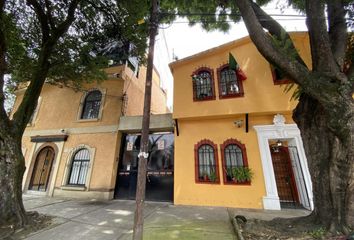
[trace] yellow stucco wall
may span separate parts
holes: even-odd
[[[110,79],[97,83],[84,84],[79,92],[71,88],[56,86],[48,84],[44,84],[40,97],[41,98],[37,113],[32,124],[29,124],[25,131],[22,141],[22,147],[25,157],[27,170],[24,177],[24,190],[28,189],[29,184],[37,154],[45,146],[52,146],[56,152],[55,159],[46,193],[48,195],[59,195],[73,197],[85,197],[112,198],[115,186],[121,138],[121,134],[118,130],[119,119],[122,113],[123,99],[123,93],[128,94],[128,101],[125,110],[125,115],[138,115],[142,113],[143,108],[146,67],[141,67],[138,79],[127,66],[117,66],[106,69]],[[84,188],[70,189],[66,186],[71,162],[73,155],[81,146],[87,147],[92,154],[90,161],[90,167],[89,182]],[[97,119],[90,119],[80,120],[80,109],[87,90],[98,88],[103,94],[101,103],[102,115]],[[160,80],[158,74],[154,71],[153,78],[152,113],[166,113],[166,94],[160,87]],[[42,143],[31,142],[31,136],[49,136],[67,134],[69,136],[65,142]],[[17,109],[23,97],[24,90],[18,90],[14,110]]]
[[[284,94],[284,86],[274,85],[271,72],[270,65],[261,55],[248,37],[232,42],[175,62],[170,65],[174,78],[174,107],[173,118],[186,118],[206,116],[210,117],[215,115],[226,116],[230,114],[249,113],[268,113],[276,111],[281,112],[291,111],[296,105],[296,101],[290,101],[292,92]],[[247,79],[243,81],[244,97],[223,99],[219,99],[219,94],[217,78],[217,69],[228,62],[229,51],[231,52],[246,75]],[[193,102],[192,73],[199,68],[205,66],[214,70],[214,80],[216,100],[203,101]],[[306,34],[302,33],[297,33],[292,35],[296,46],[307,65],[310,66],[310,52],[308,46],[308,38]]]
[[[266,115],[262,116],[252,115],[249,116],[249,132],[245,133],[245,125],[239,129],[234,125],[234,121],[240,119],[244,119],[244,115],[234,115],[227,118],[199,120],[178,120],[179,130],[179,136],[175,135],[175,156],[174,203],[186,205],[217,206],[245,208],[263,208],[262,202],[262,198],[265,194],[265,188],[262,168],[256,133],[252,126],[267,124],[272,124],[274,115]],[[234,138],[246,145],[246,151],[249,167],[254,171],[254,177],[250,185],[224,185],[223,179],[220,144],[230,138]],[[218,146],[218,157],[220,184],[195,183],[195,168],[194,145],[203,139],[208,139]],[[285,115],[287,123],[292,123],[291,115]]]
[[[284,86],[274,85],[270,65],[261,55],[248,37],[247,37],[169,64],[174,76],[174,107],[173,118],[178,120],[179,137],[175,132],[175,147],[174,204],[218,206],[245,208],[263,208],[263,198],[266,194],[262,165],[257,136],[253,126],[260,125],[272,125],[274,115],[278,113],[286,116],[286,123],[294,123],[290,116],[298,101],[290,100],[292,92],[284,93]],[[220,144],[231,138],[236,139],[245,145],[249,167],[254,171],[254,177],[250,185],[224,185],[223,178]],[[205,138],[218,145],[218,159],[220,184],[202,183],[196,183],[195,176],[195,164],[194,145]],[[248,78],[243,83],[244,97],[220,99],[218,90],[217,69],[228,62],[229,51],[231,52]],[[201,67],[207,67],[213,69],[216,99],[205,101],[193,101],[193,88],[191,74]],[[308,46],[308,36],[304,33],[293,33],[292,37],[306,64],[310,66],[310,52]],[[249,113],[249,133],[245,131],[245,113]],[[243,126],[239,128],[233,123],[237,120],[243,120]]]

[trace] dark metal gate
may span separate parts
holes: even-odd
[[[146,193],[146,200],[155,201],[173,201],[173,180],[174,158],[174,135],[171,133],[161,133],[157,134],[149,134],[149,154],[147,170]],[[137,179],[138,161],[138,156],[140,148],[140,144],[141,136],[129,134],[130,135],[123,136],[122,146],[125,148],[121,151],[115,191],[115,198],[122,199],[135,199]]]

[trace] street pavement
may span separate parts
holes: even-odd
[[[121,240],[132,239],[132,233],[135,205],[135,201],[123,200],[100,201],[94,200],[81,200],[58,198],[52,198],[34,195],[25,194],[23,197],[25,207],[27,211],[36,211],[43,214],[54,216],[52,223],[49,227],[30,234],[24,239],[33,240],[75,240],[79,239],[92,240],[96,239],[109,240]],[[225,208],[213,207],[175,206],[170,203],[146,202],[144,209],[144,240],[151,240],[184,239],[188,240],[199,239],[208,240],[214,239],[231,240],[236,239],[234,231],[229,216],[229,209]]]

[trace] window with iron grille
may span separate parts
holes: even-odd
[[[292,82],[280,69],[275,66],[271,65],[271,69],[273,80],[274,85],[287,84]]]
[[[68,183],[70,185],[85,185],[87,172],[89,167],[90,157],[89,150],[85,148],[76,152],[72,160],[71,166]]]
[[[235,70],[231,69],[230,69],[228,64],[221,66],[218,70],[219,91],[219,97],[222,98],[236,97],[240,97],[244,95],[242,81],[238,78]]]
[[[221,152],[223,168],[223,173],[224,183],[227,184],[249,184],[249,182],[239,183],[233,181],[232,171],[233,168],[242,167],[248,167],[248,165],[245,145],[235,139],[227,139],[221,146]]]
[[[219,183],[218,161],[217,156],[217,147],[215,144],[208,140],[203,140],[199,142],[199,143],[195,145],[195,150],[196,172],[196,182],[203,183]]]
[[[202,68],[193,73],[192,77],[193,85],[193,96],[195,101],[207,100],[211,100],[215,99],[215,93],[213,76],[213,72],[211,69],[207,68]]]
[[[82,111],[81,118],[82,119],[93,119],[98,118],[101,104],[102,94],[99,90],[95,90],[90,92],[86,95]]]

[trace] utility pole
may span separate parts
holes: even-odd
[[[140,148],[140,152],[138,156],[139,160],[138,167],[137,188],[136,193],[136,206],[134,222],[133,235],[133,240],[143,240],[143,227],[144,217],[143,212],[145,196],[146,182],[146,174],[148,154],[149,138],[150,109],[151,107],[151,94],[152,84],[153,64],[155,40],[158,29],[158,0],[152,0],[152,6],[150,18],[149,39],[149,47],[147,65],[146,81],[145,88],[144,105],[142,125],[142,135]]]

